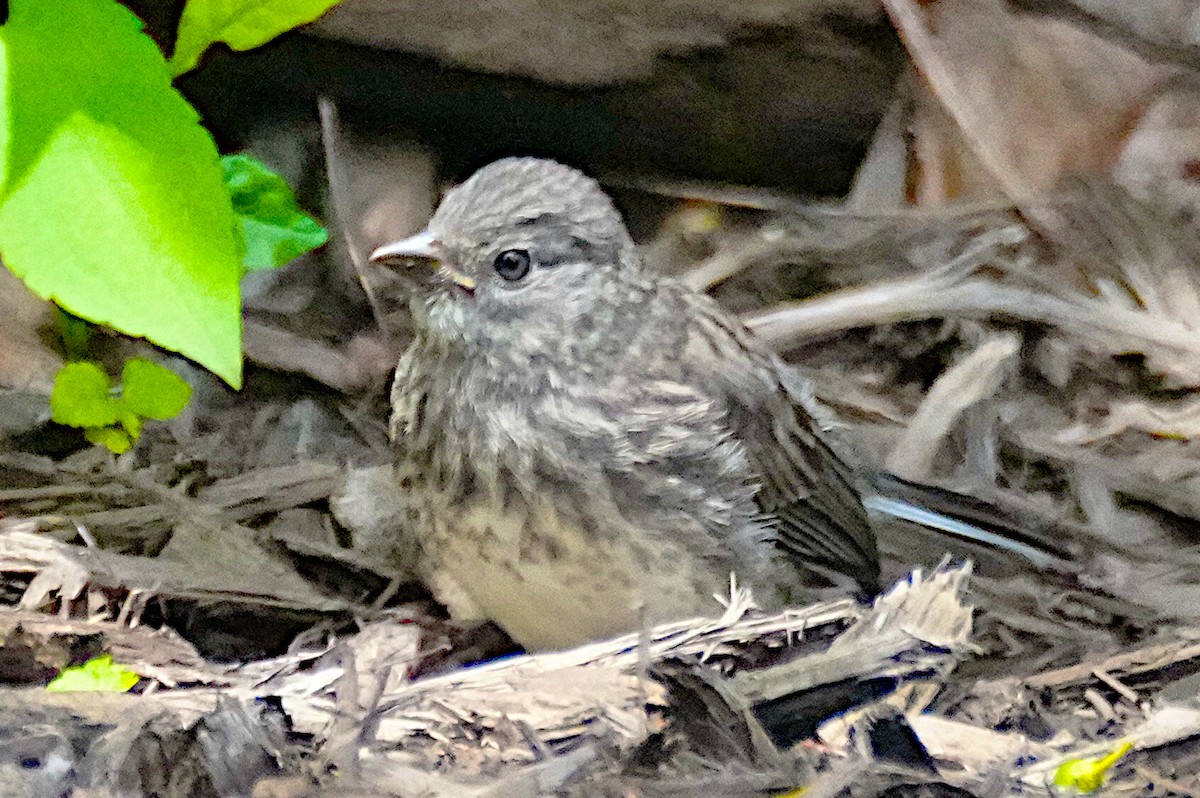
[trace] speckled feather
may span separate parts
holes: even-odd
[[[448,282],[414,305],[419,334],[398,365],[393,391],[393,433],[429,580],[452,610],[489,616],[530,649],[568,645],[674,616],[712,612],[712,593],[723,591],[731,572],[754,587],[761,603],[774,603],[803,589],[809,571],[846,574],[870,591],[879,575],[874,539],[848,469],[824,441],[800,379],[714,302],[644,268],[617,211],[595,181],[560,163],[524,158],[493,162],[448,194],[430,224],[446,267],[476,280],[471,296]],[[492,270],[497,254],[510,249],[527,250],[534,266],[524,280],[505,281]]]

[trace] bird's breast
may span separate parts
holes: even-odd
[[[484,495],[453,505],[454,497],[439,496],[424,507],[421,545],[432,571],[463,587],[477,608],[527,649],[560,648],[639,629],[643,624],[718,612],[712,593],[721,591],[728,574],[716,574],[704,563],[691,557],[686,547],[648,537],[616,516],[608,517],[592,508],[584,519],[577,512],[563,513],[552,496],[528,497],[527,501],[503,505]],[[596,526],[609,526],[605,534],[597,535]]]

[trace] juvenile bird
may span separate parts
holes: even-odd
[[[876,544],[851,470],[834,451],[800,375],[762,346],[716,302],[646,268],[612,202],[595,181],[573,168],[537,158],[510,158],[490,164],[448,193],[424,233],[377,249],[372,259],[403,257],[436,259],[438,285],[414,302],[417,336],[398,364],[391,396],[398,470],[418,540],[424,574],[436,596],[456,614],[492,619],[528,650],[561,647],[639,628],[642,624],[711,613],[734,573],[764,605],[803,600],[811,586],[875,591],[880,571]]]

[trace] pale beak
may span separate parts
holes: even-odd
[[[473,279],[454,270],[441,261],[442,252],[439,243],[429,230],[425,230],[406,239],[381,246],[370,254],[370,261],[376,262],[391,258],[417,258],[438,261],[438,269],[455,283],[473,294],[476,284]]]
[[[370,260],[376,262],[391,258],[397,258],[401,257],[437,259],[439,254],[434,235],[428,230],[424,230],[408,238],[381,246],[371,253]]]

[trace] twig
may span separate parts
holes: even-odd
[[[956,421],[969,407],[993,395],[1000,385],[1007,368],[1020,348],[1020,340],[1014,335],[1001,335],[985,342],[958,363],[940,375],[929,390],[909,425],[886,460],[886,466],[889,471],[905,479],[918,480],[928,478],[934,458]]]
[[[1096,677],[1097,670],[1107,673],[1140,674],[1161,670],[1177,663],[1200,657],[1200,643],[1176,644],[1160,644],[1124,652],[1108,657],[1098,663],[1083,663],[1039,674],[1026,679],[1024,683],[1031,688],[1061,687],[1089,682]]]
[[[800,303],[787,303],[745,316],[744,323],[777,350],[782,350],[825,338],[849,329],[910,321],[959,316],[974,318],[1008,317],[1059,328],[1089,342],[1102,344],[1112,352],[1123,353],[1135,345],[1177,354],[1200,355],[1200,333],[1173,320],[1092,300],[1069,300],[979,277],[959,281],[924,276],[844,290]]]
[[[1112,689],[1135,706],[1138,706],[1140,700],[1138,694],[1102,668],[1095,668],[1092,673],[1095,677]]]

